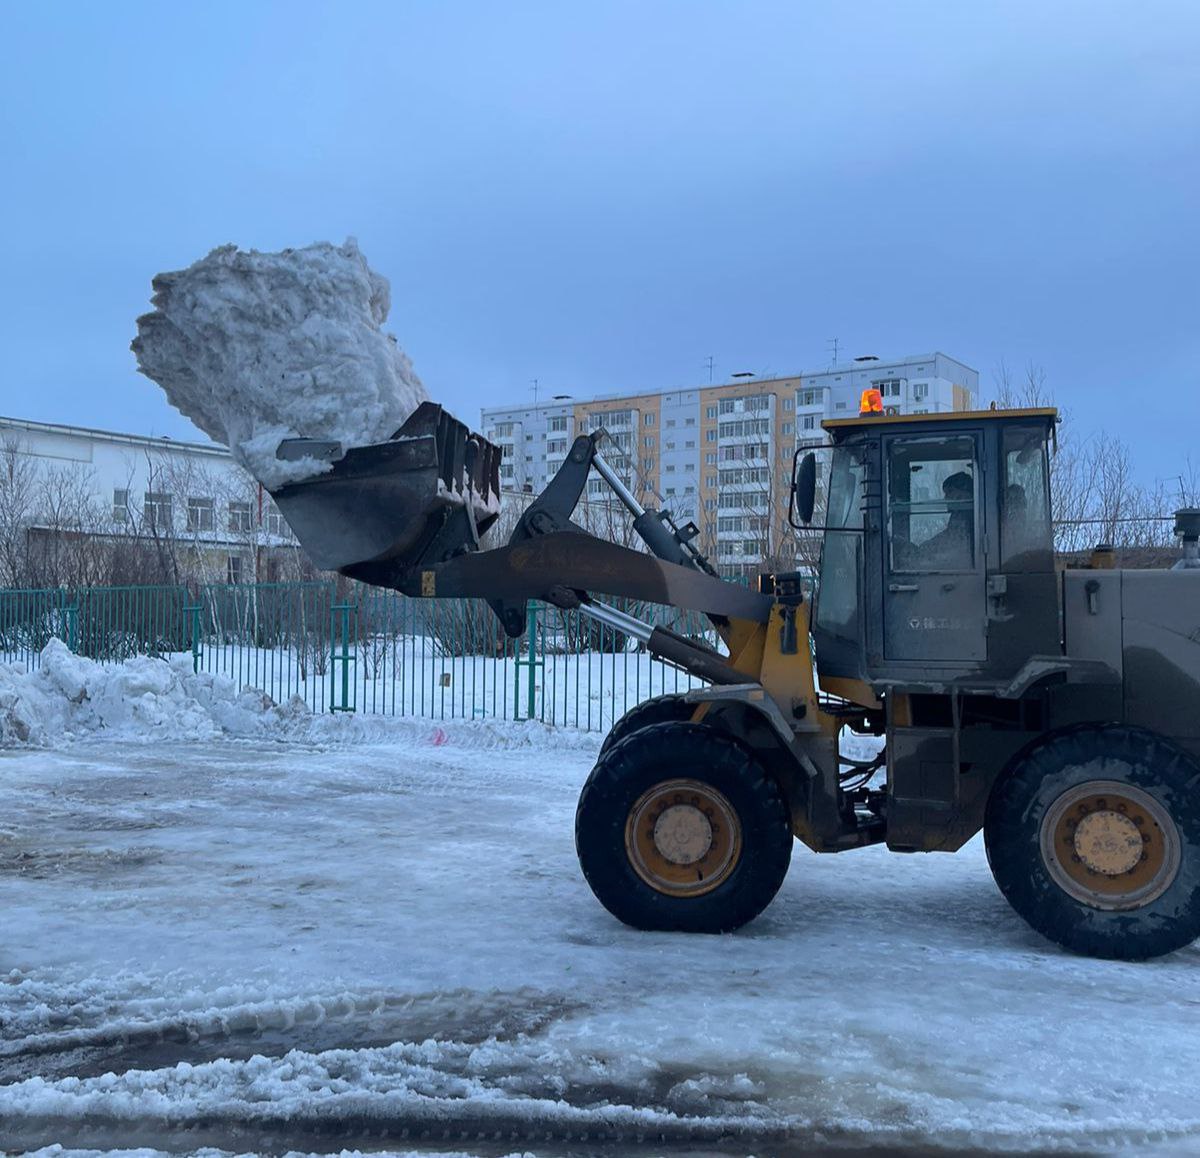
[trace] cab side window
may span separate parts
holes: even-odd
[[[1004,566],[1011,566],[1018,558],[1023,569],[1038,569],[1038,563],[1051,568],[1053,547],[1049,489],[1046,435],[1042,429],[1014,427],[1005,430],[1003,442],[1004,487],[1001,499],[1001,548]]]
[[[888,457],[888,489],[892,572],[964,572],[976,570],[978,554],[978,475],[975,437],[967,435],[944,438],[898,438],[891,441]]]

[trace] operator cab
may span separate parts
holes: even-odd
[[[812,630],[821,674],[918,691],[959,687],[982,691],[1009,682],[1031,655],[1060,653],[1060,642],[1050,503],[1048,448],[1058,413],[1041,408],[921,415],[871,415],[823,422],[833,447],[826,497],[825,534]]]

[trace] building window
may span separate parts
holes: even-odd
[[[929,389],[928,383],[917,383],[913,385],[912,395],[914,400],[923,400],[928,397]]]
[[[718,408],[715,406],[706,406],[706,419],[716,419],[718,414]]]
[[[880,390],[883,397],[899,397],[901,394],[901,379],[897,378],[872,381],[872,386]]]
[[[644,458],[642,461],[642,468],[644,472],[648,473],[653,471],[654,467],[654,458]]]
[[[170,494],[163,492],[146,492],[144,499],[144,519],[148,527],[162,529],[170,529],[172,525],[172,499]]]
[[[718,430],[720,438],[733,438],[751,435],[760,435],[769,433],[770,424],[769,419],[747,419],[720,423]]]
[[[594,431],[602,426],[631,426],[634,421],[634,411],[630,409],[615,410],[595,412],[588,415],[589,428]],[[653,425],[652,421],[645,425]]]
[[[800,391],[800,405],[806,407],[820,404],[821,400],[821,391],[814,389]]]
[[[689,440],[685,442],[685,449],[695,449],[695,440]]]
[[[670,428],[675,427],[676,423],[674,419],[668,419],[665,425]]]
[[[195,497],[188,497],[187,504],[186,524],[188,532],[210,532],[214,530],[214,503],[211,498]]]
[[[112,519],[114,523],[124,524],[128,522],[130,497],[128,489],[118,489],[113,490]]]
[[[835,404],[835,410],[846,410],[846,404],[844,401],[840,401]]]
[[[546,446],[547,453],[552,454],[556,454],[565,453],[567,443],[565,439],[555,439],[553,440],[548,440]]]
[[[811,430],[815,428],[815,416],[810,415],[804,417],[802,424],[804,430]]]
[[[794,422],[786,422],[781,425],[781,434],[793,434],[795,429]]]
[[[514,467],[510,464],[501,465],[500,472],[500,478],[511,480],[514,478]]]
[[[264,523],[267,533],[273,536],[282,537],[287,534],[287,527],[282,515],[278,510],[272,506],[265,512]]]
[[[715,465],[717,461],[717,454],[714,452],[710,452],[705,454],[705,461],[707,465]]]
[[[684,472],[694,472],[695,467],[694,463],[689,462],[684,465]]]
[[[251,503],[242,501],[231,501],[228,508],[229,522],[229,530],[236,533],[249,533],[252,529],[252,522]]]
[[[688,417],[685,422],[685,426],[695,426],[695,417]]]
[[[711,442],[716,442],[718,437],[716,428],[711,428],[706,431],[706,441]]]
[[[568,428],[567,424],[568,420],[566,416],[557,416],[549,419],[548,428],[551,432],[565,432]]]
[[[650,449],[654,448],[655,444],[655,436],[645,436],[643,440],[643,444],[645,448]]]
[[[705,485],[710,489],[717,487],[717,475],[708,475],[705,479]]]
[[[241,583],[243,578],[243,561],[242,557],[235,555],[229,555],[227,561],[227,583],[232,585]]]
[[[499,438],[511,437],[513,433],[513,422],[499,423],[495,428],[494,435]]]
[[[646,426],[653,426],[655,423],[655,414],[652,412],[648,412],[643,415],[643,424]],[[669,421],[667,425],[673,425]]]
[[[783,409],[789,412],[794,409],[794,398],[790,397],[786,397],[783,401]]]

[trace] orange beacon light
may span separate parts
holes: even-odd
[[[875,387],[862,391],[860,402],[860,416],[875,414],[883,414],[884,410],[882,394],[880,390]]]

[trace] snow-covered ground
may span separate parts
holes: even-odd
[[[1141,965],[1074,959],[1040,940],[1010,912],[992,883],[978,842],[956,856],[897,856],[876,848],[823,858],[799,848],[781,894],[760,920],[735,936],[703,938],[637,933],[618,924],[594,901],[575,865],[573,805],[599,741],[579,732],[529,725],[337,718],[181,743],[165,724],[155,745],[97,738],[63,747],[0,749],[0,1149],[148,1147],[180,1154],[210,1145],[228,1152],[453,1150],[481,1154],[800,1153],[822,1146],[868,1152],[940,1149],[1200,1152],[1200,949]]]

